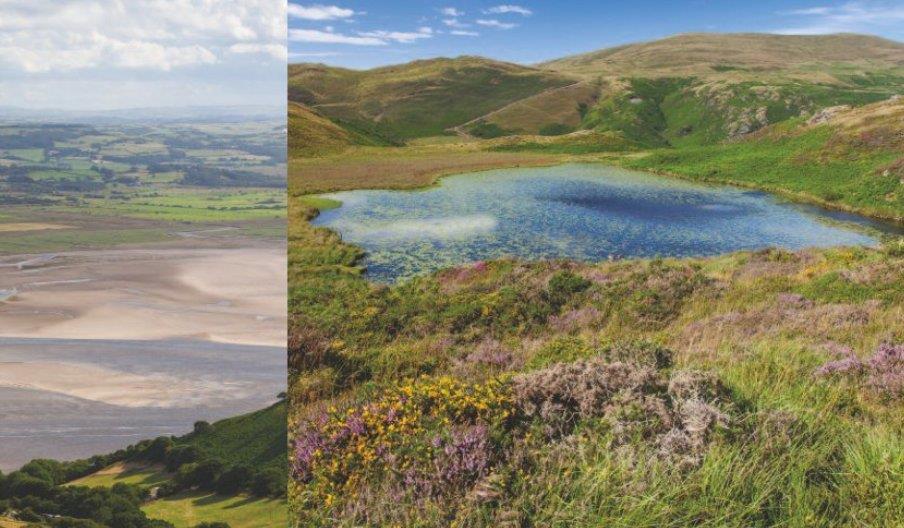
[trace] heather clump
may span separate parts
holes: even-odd
[[[497,340],[490,338],[486,338],[480,341],[466,357],[466,362],[474,364],[480,364],[495,367],[506,368],[512,365],[514,361],[514,355],[511,350]]]
[[[440,502],[448,504],[494,501],[504,495],[507,475],[531,470],[530,457],[525,458],[524,447],[567,442],[581,424],[606,430],[612,448],[642,451],[682,469],[697,466],[714,434],[729,426],[732,406],[723,387],[715,377],[692,371],[666,372],[648,358],[635,362],[612,362],[604,353],[587,360],[557,364],[537,371],[493,378],[476,384],[449,377],[427,377],[380,392],[373,400],[317,413],[303,422],[295,437],[294,476],[303,489],[301,496],[311,509],[320,503],[335,512],[367,522],[383,522],[390,512],[375,513],[373,505],[390,499],[420,512]],[[624,345],[616,355],[635,350],[655,350],[651,345]]]
[[[604,292],[613,312],[624,318],[626,324],[648,328],[659,328],[673,320],[680,314],[682,306],[696,293],[702,291],[713,284],[713,280],[705,275],[696,265],[675,265],[657,261],[653,261],[647,266],[603,287]]]
[[[859,358],[849,349],[842,349],[841,353],[847,353],[844,357],[827,362],[816,369],[815,374],[821,377],[842,376],[859,382],[874,394],[884,399],[899,400],[904,398],[904,344],[883,343],[876,350],[873,355],[864,360]]]
[[[598,322],[602,317],[602,313],[596,308],[592,306],[587,306],[567,311],[559,315],[554,314],[549,316],[547,321],[550,328],[555,331],[561,333],[565,333],[574,331],[589,327]]]
[[[305,498],[309,503],[330,506],[337,500],[346,501],[345,507],[354,508],[358,499],[367,496],[374,488],[387,489],[396,495],[427,499],[447,493],[453,494],[482,475],[498,457],[502,445],[489,439],[489,435],[499,432],[514,415],[515,407],[506,383],[500,379],[472,385],[447,376],[436,378],[427,377],[386,390],[375,400],[341,409],[333,408],[305,420],[295,437],[294,476],[307,490]]]
[[[580,420],[601,419],[610,427],[616,446],[639,440],[657,447],[662,457],[679,460],[684,465],[698,462],[705,446],[713,433],[728,426],[730,402],[726,391],[715,377],[691,371],[678,371],[668,375],[651,366],[620,362],[610,363],[605,356],[598,356],[587,360],[557,364],[545,369],[517,376],[512,380],[517,406],[526,416],[536,418],[543,424],[545,433],[552,439],[567,435]]]

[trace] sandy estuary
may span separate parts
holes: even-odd
[[[0,469],[8,471],[35,457],[71,459],[112,451],[148,437],[188,432],[196,420],[213,420],[255,410],[272,403],[285,387],[286,265],[283,245],[258,242],[240,248],[185,241],[167,246],[0,257]]]

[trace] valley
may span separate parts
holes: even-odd
[[[861,35],[688,34],[526,66],[473,57],[442,58],[361,71],[304,63],[289,66],[289,262],[289,423],[293,462],[290,504],[297,526],[873,526],[893,525],[901,512],[904,351],[904,267],[900,226],[903,216],[904,44]],[[760,228],[766,236],[749,245],[707,245]],[[764,213],[754,228],[737,208],[742,203]],[[633,236],[643,252],[618,246]]]

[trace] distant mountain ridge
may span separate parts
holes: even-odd
[[[197,106],[175,107],[141,107],[122,109],[99,110],[33,109],[10,106],[0,106],[0,121],[56,123],[65,124],[117,124],[134,122],[153,123],[247,121],[282,119],[285,114],[285,106],[241,105],[239,106]]]
[[[630,148],[710,144],[747,134],[767,125],[801,115],[809,115],[824,107],[842,104],[857,106],[882,100],[904,92],[904,44],[872,36],[849,34],[805,36],[762,34],[705,34],[695,33],[606,49],[527,66],[470,56],[424,60],[366,70],[353,70],[318,64],[289,65],[289,98],[343,128],[363,129],[394,142],[452,133],[488,138],[516,135],[561,135],[576,131],[606,133],[609,145]]]
[[[816,64],[842,64],[869,69],[904,67],[904,44],[875,36],[851,34],[815,35],[783,35],[748,33],[733,34],[689,33],[652,41],[626,45],[566,57],[538,64],[538,68],[574,74],[633,76],[671,76],[725,74],[729,72],[746,72],[762,74],[766,72],[786,72],[801,68],[806,70]]]

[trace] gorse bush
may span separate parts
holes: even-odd
[[[529,468],[532,448],[560,443],[582,425],[606,429],[610,448],[633,448],[680,469],[698,467],[714,434],[729,429],[734,406],[725,388],[713,376],[689,371],[670,372],[656,368],[661,359],[642,355],[637,362],[610,362],[606,354],[583,361],[555,364],[547,369],[471,383],[449,377],[426,377],[382,391],[372,400],[316,414],[303,422],[295,438],[295,478],[303,487],[304,511],[313,512],[318,504],[327,506],[328,511],[307,520],[312,523],[325,523],[332,516],[378,525],[401,518],[377,506],[377,501],[391,501],[413,518],[442,503],[452,510],[474,497],[499,498],[504,481]]]

